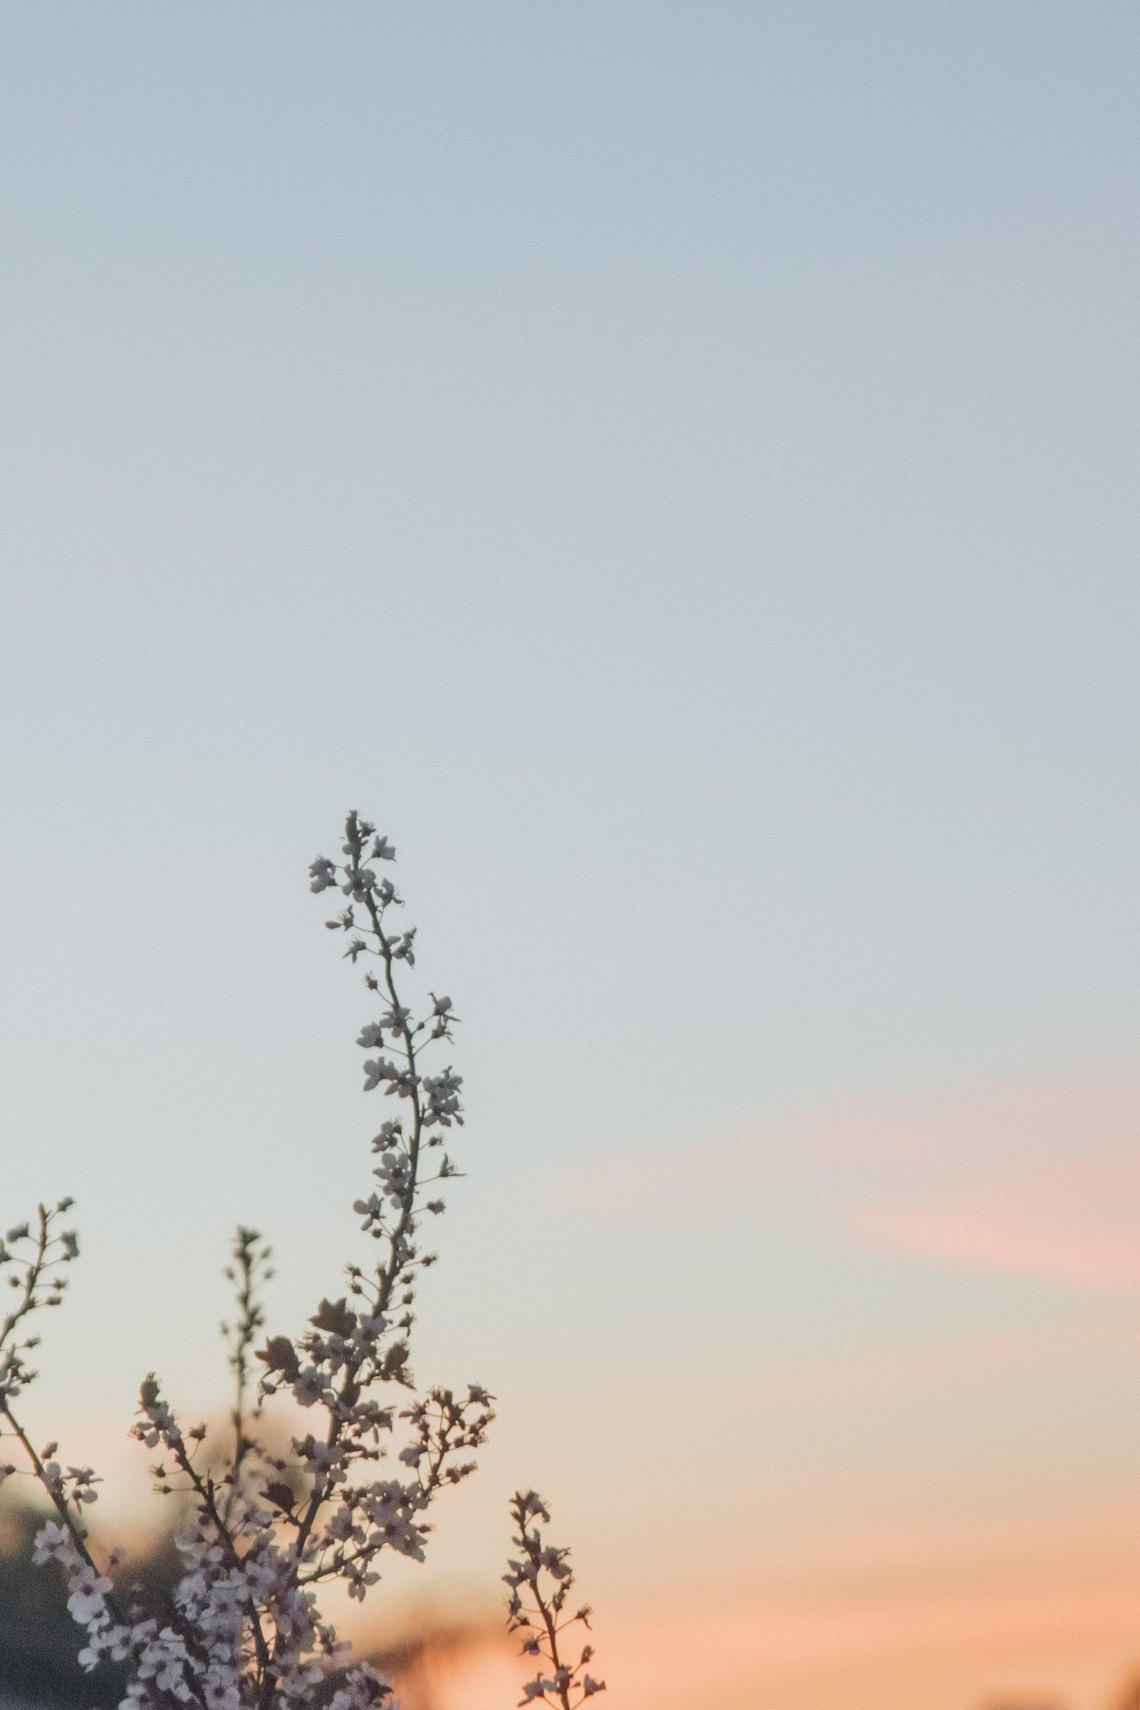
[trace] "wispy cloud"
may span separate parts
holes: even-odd
[[[1093,1077],[997,1083],[902,1101],[855,1105],[757,1125],[752,1131],[625,1153],[580,1176],[573,1191],[582,1206],[616,1217],[691,1208],[708,1214],[773,1195],[793,1196],[802,1213],[865,1245],[922,1261],[1095,1289],[1134,1292],[1140,1282],[1140,1075],[1131,1072]]]
[[[1119,1218],[1067,1221],[1061,1207],[1049,1218],[1031,1218],[1014,1206],[983,1202],[956,1206],[886,1205],[855,1207],[843,1214],[842,1225],[849,1234],[880,1249],[951,1266],[1114,1292],[1140,1292],[1140,1208],[1128,1229],[1113,1227]]]

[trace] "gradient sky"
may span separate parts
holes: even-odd
[[[234,1222],[257,1222],[280,1250],[273,1323],[292,1325],[338,1280],[375,1122],[352,1039],[370,1010],[307,890],[306,865],[357,805],[395,839],[425,983],[456,998],[470,1123],[418,1345],[423,1379],[482,1379],[501,1400],[496,1439],[441,1532],[433,1585],[495,1587],[514,1485],[544,1489],[594,1602],[616,1710],[678,1710],[714,1680],[718,1710],[971,1710],[985,1686],[1054,1692],[1092,1710],[1140,1646],[1140,1209],[1137,936],[1140,14],[1132,4],[523,4],[36,4],[0,6],[0,563],[2,1221],[67,1190],[79,1196],[85,1262],[44,1355],[41,1425],[131,1484],[123,1435],[141,1374],[156,1365],[190,1411],[224,1404],[220,1267]]]

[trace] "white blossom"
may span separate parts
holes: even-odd
[[[382,1081],[394,1081],[399,1079],[399,1072],[395,1065],[382,1058],[371,1060],[366,1060],[363,1066],[365,1079],[364,1086],[365,1091],[373,1090]]]
[[[85,1567],[70,1577],[71,1594],[67,1601],[67,1607],[73,1618],[80,1625],[87,1626],[97,1617],[105,1614],[107,1594],[112,1590],[110,1581]]]
[[[314,892],[319,892],[335,884],[335,865],[325,857],[318,857],[311,865],[309,870],[311,881],[310,889]]]

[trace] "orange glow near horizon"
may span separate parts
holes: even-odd
[[[812,1173],[827,1187],[805,1237],[838,1266],[870,1252],[897,1269],[897,1288],[928,1286],[936,1275],[1022,1293],[985,1314],[856,1322],[854,1333],[763,1343],[743,1317],[676,1409],[675,1376],[636,1349],[597,1367],[576,1429],[521,1382],[502,1420],[515,1441],[492,1439],[483,1458],[490,1483],[512,1476],[521,1445],[537,1444],[559,1467],[558,1536],[572,1544],[582,1594],[595,1605],[598,1672],[623,1710],[980,1710],[991,1701],[1058,1703],[1065,1710],[1113,1710],[1112,1696],[1140,1656],[1140,1485],[1121,1435],[1138,1355],[1134,1126],[1136,1077],[1121,1074],[1081,1083],[994,1085],[878,1110],[855,1109],[791,1123],[756,1145],[709,1143],[700,1183],[711,1201]],[[363,1610],[341,1600],[329,1612],[362,1649],[404,1631],[438,1635],[414,1666],[437,1710],[497,1710],[516,1701],[527,1671],[502,1635],[488,1516],[478,1478],[414,1592],[399,1572]],[[66,1457],[98,1464],[114,1497],[98,1511],[118,1536],[144,1537],[150,1457],[126,1437],[126,1421],[94,1409],[64,1432]],[[618,1158],[581,1189],[603,1225],[614,1218],[630,1229],[671,1210],[693,1176],[694,1149],[679,1146],[654,1173]],[[1046,1433],[1049,1406],[1075,1402],[1091,1422],[1086,1438]],[[953,1411],[960,1434],[925,1460],[927,1433]],[[1003,1433],[984,1426],[1022,1408],[1023,1426]],[[708,1481],[707,1443],[718,1443],[719,1477]]]
[[[1112,1698],[1140,1653],[1136,1632],[1139,1580],[1078,1592],[976,1594],[938,1598],[854,1599],[796,1605],[740,1604],[699,1611],[680,1606],[606,1623],[600,1642],[604,1648],[607,1700],[627,1710],[686,1710],[715,1703],[717,1710],[915,1710],[977,1710],[1003,1696],[1011,1702],[1062,1702],[1072,1710],[1112,1710]],[[415,1682],[440,1710],[498,1710],[515,1701],[523,1665],[490,1640],[460,1652],[428,1659]]]

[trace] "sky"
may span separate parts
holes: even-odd
[[[469,1120],[415,1353],[423,1380],[484,1381],[499,1398],[495,1439],[441,1527],[425,1595],[495,1597],[516,1486],[543,1490],[591,1600],[615,1708],[678,1710],[714,1684],[720,1710],[978,1710],[989,1694],[1050,1694],[1072,1710],[1098,1710],[1140,1652],[1140,1229],[1137,771],[1140,17],[1130,4],[674,3],[145,5],[0,6],[0,749],[0,1138],[5,1225],[46,1197],[75,1193],[84,1261],[44,1349],[35,1424],[108,1472],[107,1514],[127,1522],[147,1483],[125,1434],[141,1375],[155,1367],[188,1412],[225,1407],[222,1264],[237,1221],[263,1228],[278,1252],[271,1321],[297,1325],[360,1250],[350,1203],[365,1187],[376,1106],[361,1095],[356,1031],[371,1014],[305,876],[356,806],[394,839],[424,988],[455,998]]]

